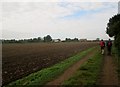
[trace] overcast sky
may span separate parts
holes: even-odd
[[[107,24],[109,20],[109,18],[118,13],[118,3],[116,2],[67,2],[66,0],[66,2],[62,0],[61,2],[2,2],[2,18],[0,18],[2,23],[2,37],[0,37],[0,38],[7,39],[21,39],[26,38],[43,37],[49,34],[50,36],[51,34],[52,38],[58,38],[62,39],[69,38],[75,38],[75,37],[80,39],[81,38],[94,39],[99,38],[108,39],[109,37],[105,34]]]

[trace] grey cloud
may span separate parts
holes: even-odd
[[[110,17],[116,13],[116,12],[115,8],[110,9],[112,8],[106,9],[109,11],[103,11],[103,13],[97,13],[91,16],[92,15],[88,15],[81,19],[67,20],[62,20],[58,18],[58,17],[70,14],[76,10],[80,10],[80,8],[75,8],[74,9],[75,5],[72,6],[72,5],[68,8],[64,8],[57,5],[57,3],[41,3],[43,2],[37,3],[31,3],[21,2],[14,6],[10,6],[13,5],[14,5],[13,3],[8,5],[11,5],[3,9],[7,9],[3,11],[11,16],[12,17],[7,18],[4,20],[3,25],[3,38],[21,38],[34,37],[41,36],[41,37],[47,34],[53,35],[54,38],[62,38],[69,37],[73,38],[76,37],[83,38],[83,37],[87,38],[91,39],[90,38],[94,39],[101,36],[102,38],[106,38],[105,31],[106,24],[109,18]],[[91,8],[95,9],[96,5]],[[13,10],[9,11],[7,10],[11,9]],[[77,5],[79,6],[78,3]],[[86,9],[88,8],[87,6]],[[95,2],[94,4],[96,4]],[[31,33],[28,33],[29,32]]]

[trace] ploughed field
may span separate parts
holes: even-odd
[[[2,47],[2,73],[3,85],[7,84],[13,81],[21,78],[27,75],[28,75],[33,72],[40,70],[44,68],[49,67],[74,55],[81,51],[86,50],[88,48],[98,45],[98,43],[94,42],[68,42],[70,43],[64,42],[65,43],[60,42],[62,43],[35,43],[17,44],[3,44]]]

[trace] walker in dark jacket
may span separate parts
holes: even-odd
[[[107,42],[107,47],[108,55],[111,55],[112,43],[113,42],[109,39]]]

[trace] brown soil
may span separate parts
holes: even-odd
[[[61,61],[65,60],[65,59],[77,54],[78,53],[82,51],[97,45],[99,43],[93,42],[68,42],[70,43],[64,42],[65,43],[60,42],[62,43],[35,43],[17,44],[3,44],[2,47],[2,84],[5,85],[11,82],[26,76],[32,73],[47,67],[49,67],[55,64],[60,62]]]
[[[94,53],[92,50],[91,52],[79,61],[78,62],[74,64],[69,68],[61,75],[56,79],[52,81],[47,83],[46,86],[50,85],[54,85],[58,86],[62,84],[61,83],[68,79],[73,75],[74,75],[75,72],[79,69],[81,65],[91,57]]]
[[[114,64],[112,55],[109,55],[105,54],[104,58],[102,71],[100,77],[101,75],[100,80],[100,85],[105,86],[107,85],[112,86],[118,86],[118,78],[115,64]]]

